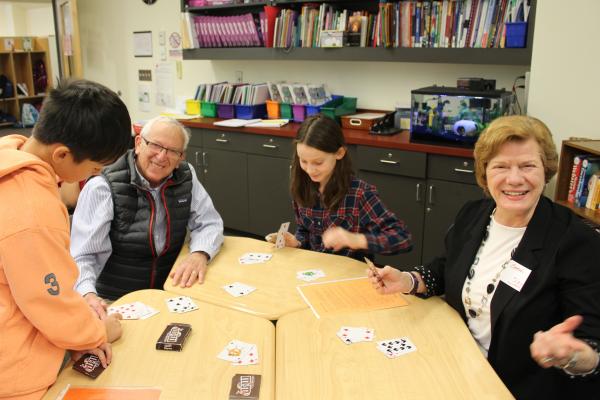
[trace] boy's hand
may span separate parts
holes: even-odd
[[[85,354],[89,353],[97,356],[101,362],[102,365],[105,369],[111,363],[112,359],[112,348],[110,343],[105,343],[97,348],[80,351],[76,351],[72,350],[70,352],[71,359],[74,363]]]
[[[111,343],[117,340],[121,337],[122,333],[122,327],[120,321],[122,318],[121,314],[115,313],[105,318],[103,321],[105,325],[107,337],[107,342]]]

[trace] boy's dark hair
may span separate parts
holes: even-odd
[[[62,80],[56,88],[50,91],[43,104],[39,119],[33,130],[32,136],[44,144],[62,143],[72,151],[74,162],[80,162],[87,159],[104,163],[111,163],[121,156],[128,148],[131,140],[131,120],[126,107],[117,94],[100,84],[86,80]]]
[[[333,120],[323,115],[316,115],[306,119],[299,128],[294,144],[300,143],[327,153],[335,153],[342,147],[346,147],[341,127]],[[333,210],[337,208],[349,189],[353,173],[352,164],[348,151],[343,158],[337,161],[335,167],[322,195],[322,203],[323,207]],[[293,199],[302,207],[315,207],[318,203],[318,197],[319,184],[312,181],[308,175],[301,168],[297,153],[294,146],[290,188]]]

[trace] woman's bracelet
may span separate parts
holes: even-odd
[[[405,273],[409,274],[411,281],[411,289],[407,292],[404,293],[406,294],[413,295],[417,292],[418,288],[418,280],[416,276],[413,272],[407,271],[402,271]]]

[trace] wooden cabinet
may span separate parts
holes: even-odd
[[[193,165],[200,180],[209,194],[216,208],[223,219],[225,227],[262,236],[277,230],[281,222],[290,221],[290,232],[295,230],[294,218],[289,191],[289,177],[292,142],[289,138],[231,132],[226,132],[203,129],[192,129],[192,137],[186,153],[188,161]]]
[[[600,156],[600,140],[574,140],[572,141],[563,141],[561,151],[555,191],[555,201],[560,204],[569,208],[578,215],[588,221],[594,226],[600,225],[600,211],[596,210],[591,210],[584,207],[577,207],[567,201],[569,189],[573,160],[576,155],[582,155]]]
[[[12,88],[12,92],[8,97],[6,93],[0,93],[0,127],[13,125],[15,121],[8,121],[7,115],[14,117],[18,123],[21,118],[21,109],[24,103],[28,103],[39,106],[52,86],[52,74],[49,54],[48,39],[40,37],[25,38],[19,37],[0,37],[0,74],[7,78]],[[39,62],[43,62],[46,75],[46,86],[34,80],[34,70]],[[23,51],[30,46],[31,51]]]
[[[475,184],[473,159],[385,149],[359,146],[359,176],[377,187],[381,199],[387,207],[395,213],[399,219],[403,220],[412,235],[413,248],[411,252],[392,256],[376,255],[376,261],[381,264],[388,264],[402,269],[409,268],[428,262],[434,257],[443,253],[445,235],[459,209],[466,201],[481,198],[483,194],[481,189]]]
[[[290,222],[289,231],[295,232],[295,223],[291,197],[289,187],[292,150],[292,139],[272,136],[258,135],[248,135],[249,143],[246,149],[249,154],[247,159],[249,200],[249,232],[263,236],[277,230],[282,222]]]

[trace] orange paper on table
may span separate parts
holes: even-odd
[[[161,392],[160,388],[135,388],[133,387],[129,388],[125,387],[121,388],[95,387],[69,387],[62,400],[120,400],[124,399],[131,400],[159,400]]]
[[[368,278],[355,278],[302,285],[297,287],[304,299],[318,318],[322,315],[327,315],[351,312],[359,312],[404,306],[408,305],[407,300],[400,294],[383,295],[378,293],[372,286]]]

